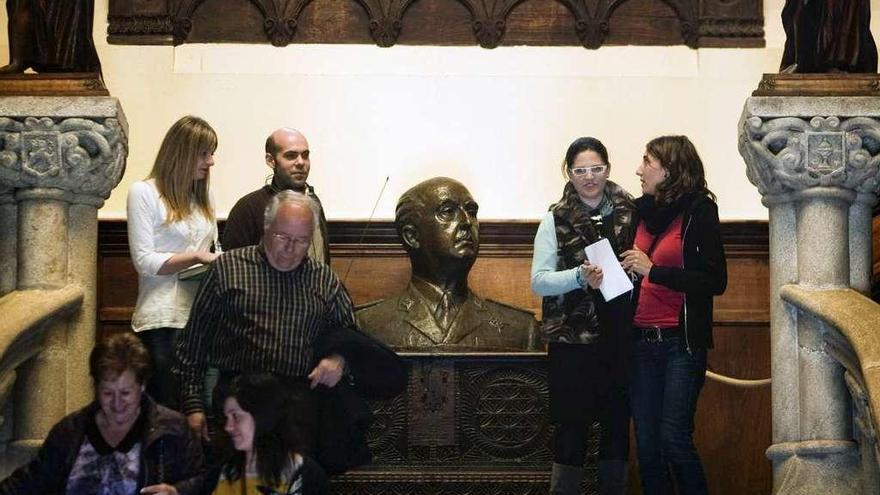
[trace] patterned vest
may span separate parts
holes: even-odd
[[[603,219],[600,233],[590,219],[590,212],[578,195],[570,182],[566,184],[561,201],[549,207],[554,217],[558,250],[557,270],[565,270],[581,265],[585,259],[584,247],[605,236],[617,254],[631,248],[634,238],[636,224],[634,220],[635,205],[630,194],[613,182],[608,180],[604,191],[612,206],[612,213]],[[544,297],[542,304],[543,328],[546,342],[579,343],[593,343],[598,339],[600,327],[593,294],[600,295],[591,291],[578,289],[561,295]]]

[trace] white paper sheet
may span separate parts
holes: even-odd
[[[621,266],[607,238],[604,238],[584,248],[585,253],[589,262],[600,267],[603,273],[603,279],[599,289],[606,301],[609,301],[633,289],[633,285],[631,280]]]

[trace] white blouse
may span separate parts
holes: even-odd
[[[167,210],[160,196],[153,179],[132,183],[127,200],[128,241],[132,260],[138,275],[138,296],[131,327],[137,332],[157,328],[183,328],[186,324],[198,285],[198,281],[179,281],[177,274],[161,275],[157,273],[169,258],[178,252],[207,251],[216,240],[218,235],[217,224],[197,209],[188,218],[170,223],[166,222]],[[214,206],[213,195],[209,194],[212,210]]]

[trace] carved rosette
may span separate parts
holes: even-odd
[[[830,187],[850,190],[860,193],[878,194],[878,168],[880,164],[880,120],[873,117],[860,116],[847,118],[836,116],[816,116],[807,118],[798,116],[781,116],[768,118],[764,116],[750,115],[745,111],[740,122],[739,150],[746,163],[748,177],[762,195],[781,195],[816,187]]]
[[[60,189],[74,194],[105,199],[119,182],[124,171],[127,152],[127,143],[124,130],[116,118],[107,118],[96,120],[75,117],[59,119],[30,117],[20,118],[0,117],[0,187],[17,189],[46,188]]]
[[[496,368],[491,370],[470,369],[465,372],[467,377],[463,380],[461,408],[470,412],[466,415],[460,415],[464,443],[475,450],[467,454],[477,459],[489,458],[495,461],[529,459],[536,455],[547,454],[543,449],[547,444],[550,436],[549,425],[544,419],[548,415],[549,392],[546,385],[546,378],[531,370],[508,368]]]

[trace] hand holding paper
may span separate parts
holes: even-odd
[[[582,271],[582,277],[590,288],[598,290],[603,279],[603,273],[601,267],[589,263],[589,261],[584,261],[580,268]]]
[[[596,265],[601,269],[602,275],[601,283],[598,288],[607,302],[633,289],[632,282],[624,271],[613,250],[607,238],[604,238],[584,248],[585,253],[591,265]]]

